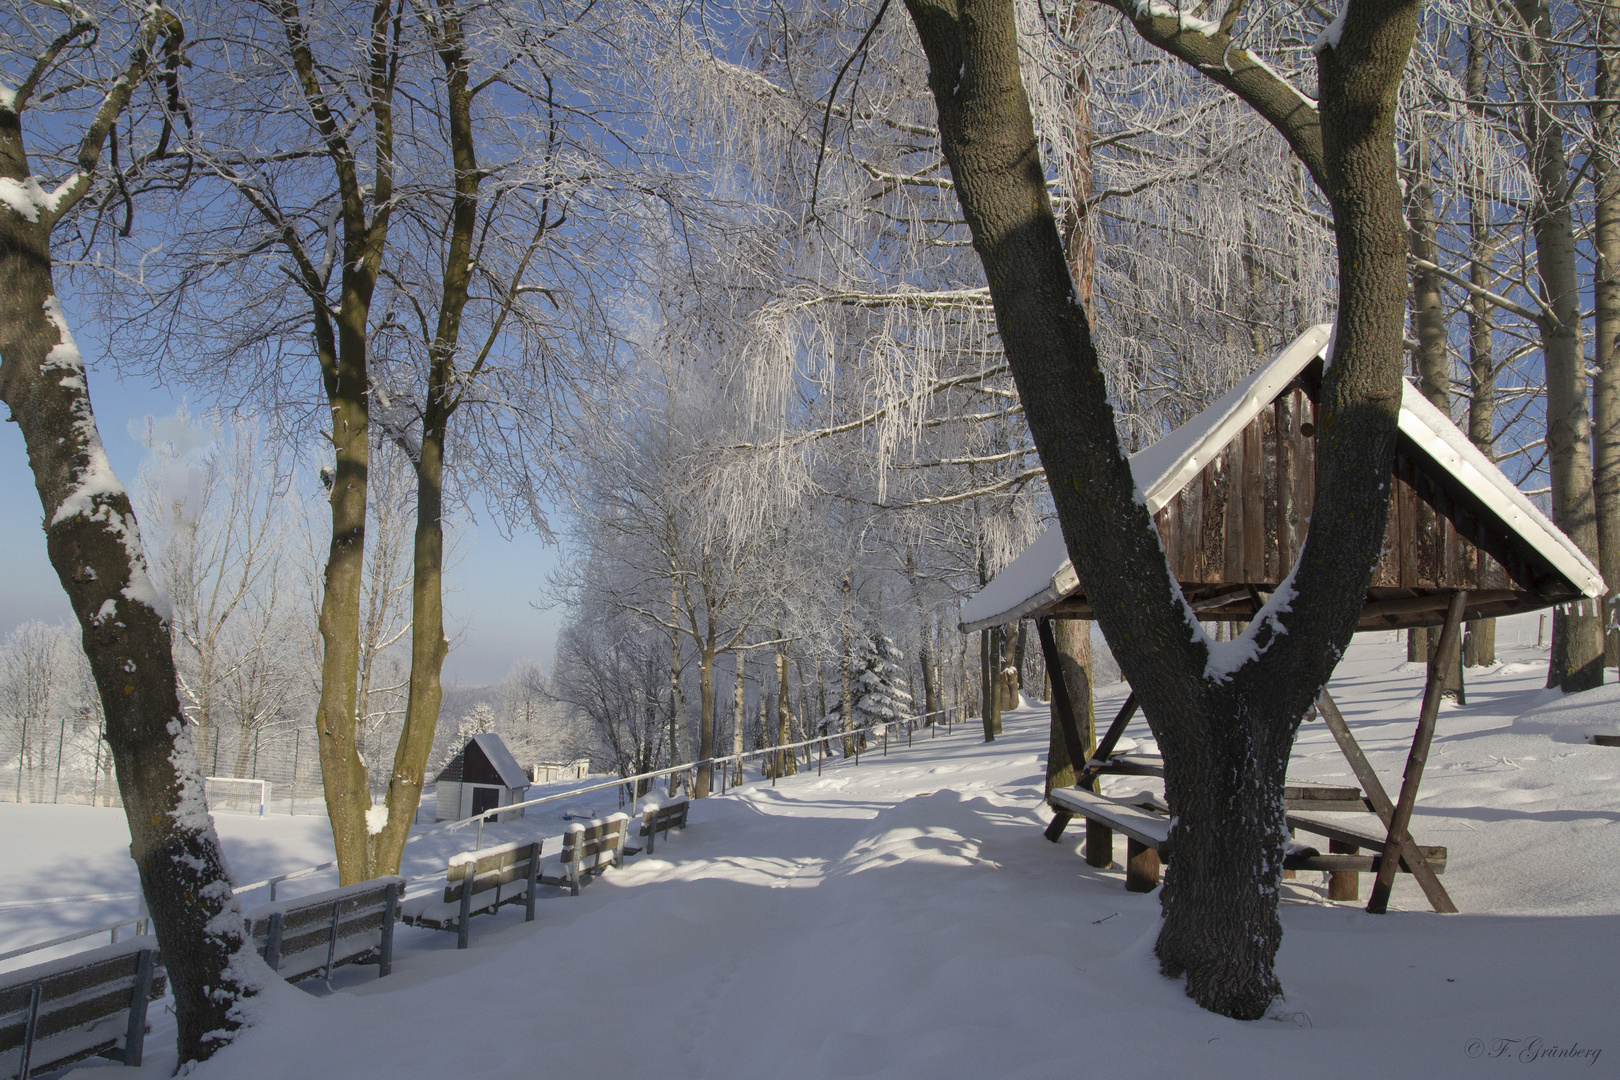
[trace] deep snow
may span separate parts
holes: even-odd
[[[1614,1019],[1620,957],[1620,750],[1558,740],[1538,718],[1588,712],[1559,730],[1614,717],[1620,694],[1607,690],[1560,701],[1542,691],[1545,652],[1534,649],[1535,616],[1504,626],[1503,665],[1470,677],[1468,707],[1445,707],[1413,828],[1419,842],[1450,847],[1445,883],[1464,914],[1434,916],[1409,878],[1398,881],[1390,916],[1326,902],[1320,874],[1286,884],[1279,972],[1287,993],[1267,1020],[1241,1024],[1199,1011],[1153,964],[1158,898],[1125,893],[1120,872],[1090,870],[1079,856],[1080,829],[1055,846],[1041,838],[1040,769],[1048,722],[1042,708],[1009,715],[1004,737],[987,747],[966,731],[772,786],[762,782],[694,806],[691,828],[571,897],[545,898],[531,926],[517,910],[475,920],[471,950],[456,952],[453,935],[403,929],[392,977],[345,968],[330,995],[277,986],[256,1005],[260,1022],[193,1075],[201,1078],[420,1077],[491,1075],[746,1077],[1200,1077],[1345,1076],[1616,1075],[1620,1062]],[[125,880],[115,811],[0,806],[9,875],[0,902],[27,895],[29,872],[49,895],[114,893]],[[1388,634],[1362,636],[1334,680],[1335,695],[1389,789],[1396,790],[1419,701],[1421,673]],[[218,815],[228,849],[243,878],[326,856],[321,820]],[[1352,782],[1322,723],[1303,729],[1292,778]],[[166,1076],[173,1067],[172,1028],[160,1017],[146,1067],[96,1078]],[[48,923],[0,906],[0,949],[41,936]],[[122,911],[113,900],[50,904],[49,919],[97,909]],[[1098,700],[1100,723],[1119,705],[1119,686]],[[1110,787],[1128,793],[1152,782],[1119,776]],[[551,819],[505,828],[561,832]]]

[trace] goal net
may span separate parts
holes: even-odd
[[[221,777],[205,777],[205,795],[210,810],[216,812],[222,811],[252,813],[265,817],[271,796],[271,782],[267,780]]]

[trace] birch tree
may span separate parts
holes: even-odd
[[[0,396],[24,437],[44,516],[46,548],[78,621],[102,703],[140,880],[163,951],[175,1002],[180,1063],[209,1058],[244,1021],[238,1006],[255,992],[257,980],[219,842],[204,802],[202,775],[178,697],[165,602],[151,582],[131,501],[106,460],[90,401],[86,371],[53,279],[53,234],[67,215],[93,208],[107,190],[99,166],[113,129],[150,77],[173,80],[181,62],[183,27],[175,13],[157,3],[143,9],[134,23],[122,23],[119,9],[102,13],[73,4],[19,4],[5,8],[5,81],[0,103]],[[136,128],[159,145],[169,137],[166,121],[147,125],[126,117],[125,138]],[[123,55],[110,56],[102,44],[122,39]],[[34,163],[28,150],[31,138],[46,147]],[[32,112],[35,122],[26,140],[24,118]]]

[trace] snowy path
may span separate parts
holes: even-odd
[[[261,1023],[194,1076],[235,1080],[502,1075],[733,1077],[1145,1077],[1422,1076],[1424,1080],[1515,1073],[1528,1046],[1602,1052],[1594,1068],[1583,1058],[1538,1058],[1533,1074],[1620,1075],[1614,1008],[1620,986],[1620,799],[1614,794],[1620,751],[1565,742],[1511,721],[1543,696],[1532,647],[1505,646],[1505,667],[1471,682],[1471,706],[1445,710],[1415,828],[1422,841],[1452,848],[1446,882],[1465,914],[1433,916],[1409,878],[1397,883],[1394,914],[1378,917],[1323,901],[1319,874],[1288,885],[1279,971],[1288,995],[1270,1019],[1244,1025],[1199,1011],[1153,964],[1158,898],[1125,893],[1119,872],[1094,872],[1079,858],[1077,829],[1058,846],[1042,839],[1039,788],[1047,720],[1044,709],[1010,715],[1005,736],[989,747],[966,735],[771,786],[759,783],[694,806],[691,829],[587,887],[582,898],[545,899],[531,926],[515,910],[475,920],[472,949],[456,952],[453,935],[402,930],[394,976],[376,981],[369,968],[343,971],[330,997],[277,986],[260,1003]],[[1415,716],[1418,679],[1394,643],[1358,642],[1334,689],[1387,786],[1396,787]],[[1303,732],[1294,776],[1339,781],[1348,770],[1318,723]],[[117,1077],[168,1076],[171,1033],[157,1030],[149,1066]],[[1620,691],[1597,691],[1598,713],[1620,709]],[[1141,778],[1113,778],[1122,791],[1146,786]]]

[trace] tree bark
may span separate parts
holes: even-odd
[[[1426,399],[1449,417],[1451,413],[1450,370],[1441,279],[1438,274],[1415,261],[1411,273],[1411,318],[1418,347],[1414,356],[1419,388]],[[1434,207],[1435,193],[1421,103],[1413,111],[1409,167],[1405,170],[1407,193],[1407,214],[1410,250],[1415,259],[1437,265],[1440,256]],[[1408,662],[1428,663],[1438,639],[1438,628],[1418,627],[1408,630]]]
[[[1241,1019],[1262,1017],[1279,989],[1273,966],[1281,934],[1276,908],[1284,843],[1283,776],[1296,728],[1352,636],[1382,543],[1401,389],[1407,245],[1393,147],[1398,86],[1416,26],[1415,1],[1349,0],[1342,38],[1319,52],[1321,176],[1333,208],[1339,251],[1339,319],[1334,351],[1320,394],[1315,523],[1332,525],[1309,532],[1290,590],[1280,590],[1256,620],[1250,642],[1258,657],[1234,668],[1212,667],[1212,648],[1178,591],[1122,450],[1086,315],[1075,293],[1052,212],[1021,74],[1012,5],[998,0],[906,0],[928,58],[944,154],[986,276],[1005,352],[1052,490],[1068,550],[1085,592],[1164,752],[1176,860],[1161,899],[1165,916],[1156,948],[1166,975],[1187,977],[1187,992],[1205,1008]],[[1315,109],[1296,93],[1288,117],[1309,113],[1309,131],[1317,131]]]
[[[1594,128],[1592,161],[1595,203],[1594,274],[1596,374],[1593,379],[1593,457],[1600,571],[1607,584],[1603,619],[1606,624],[1614,621],[1616,597],[1620,594],[1620,161],[1620,107],[1613,102],[1620,93],[1620,2],[1603,0],[1598,9],[1595,89],[1592,116]],[[1606,630],[1606,665],[1620,665],[1620,629]]]
[[[320,696],[316,712],[317,741],[325,800],[343,885],[371,877],[373,847],[366,814],[371,805],[368,776],[357,746],[358,672],[370,451],[369,314],[392,213],[392,79],[391,4],[373,3],[369,41],[370,78],[363,90],[372,124],[377,164],[369,189],[364,183],[342,119],[331,106],[297,1],[280,0],[272,7],[282,27],[290,63],[310,118],[333,168],[343,241],[338,300],[334,312],[325,275],[304,252],[294,229],[267,200],[247,195],[261,215],[280,231],[298,282],[311,299],[316,353],[331,419],[334,470],[330,494],[332,534],[324,576],[318,625],[322,643]],[[367,203],[377,208],[368,220]]]
[[[790,731],[791,719],[786,644],[777,646],[776,654],[777,698],[778,732],[777,745],[781,746],[793,742]],[[778,758],[781,771],[778,775],[795,775],[797,771],[797,759],[795,751],[789,751],[784,758],[779,752]]]
[[[1468,426],[1469,440],[1489,458],[1494,456],[1495,443],[1496,375],[1493,342],[1494,306],[1478,291],[1468,298],[1469,363],[1470,399]],[[1486,194],[1484,165],[1476,160],[1470,169],[1469,222],[1469,280],[1480,290],[1490,290],[1495,284],[1492,269],[1495,246],[1491,231],[1491,209]],[[1478,25],[1469,27],[1465,81],[1470,124],[1482,138],[1485,133],[1485,48],[1479,39],[1484,31]],[[1495,663],[1495,619],[1488,618],[1469,621],[1464,652],[1464,666],[1488,666]]]
[[[1547,0],[1514,0],[1523,33],[1516,36],[1528,92],[1523,127],[1534,183],[1529,210],[1536,247],[1538,273],[1548,310],[1541,319],[1540,333],[1547,386],[1547,445],[1553,521],[1595,563],[1599,557],[1593,478],[1592,440],[1580,322],[1580,300],[1569,174],[1561,126],[1555,110],[1560,94],[1555,64],[1541,45],[1553,37]],[[1605,646],[1601,618],[1579,605],[1555,610],[1547,685],[1573,692],[1602,685]]]
[[[29,216],[12,199],[0,211],[0,397],[22,432],[42,509],[48,556],[80,624],[82,645],[93,673],[131,836],[130,849],[160,943],[174,996],[180,1063],[205,1059],[230,1041],[243,1020],[239,1006],[257,991],[238,906],[204,795],[202,770],[181,708],[166,616],[149,574],[130,500],[106,458],[89,398],[85,369],[54,289],[51,245],[54,226],[88,191],[109,131],[152,66],[158,42],[177,62],[182,34],[178,18],[160,6],[147,7],[127,67],[113,83],[78,147],[77,170]],[[21,121],[28,95],[20,89],[0,110],[0,174],[16,191],[39,190],[28,159]],[[69,41],[95,29],[85,20],[71,28]],[[42,59],[34,74],[43,75],[50,63]]]

